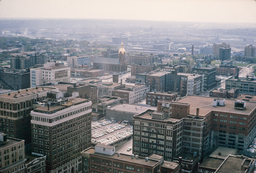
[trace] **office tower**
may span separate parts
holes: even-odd
[[[7,138],[7,135],[3,133],[0,132],[0,171],[1,173],[18,172],[24,172],[24,164],[26,160],[25,159],[25,151],[24,149],[25,145],[25,141],[20,139],[11,138]]]
[[[47,101],[45,106],[38,107],[31,112],[32,137],[33,145],[32,153],[37,153],[41,154],[46,155],[46,164],[47,172],[74,172],[81,171],[81,159],[80,152],[86,148],[90,147],[91,143],[91,118],[90,116],[92,111],[91,107],[92,103],[86,99],[70,97],[71,98],[63,98],[63,94],[59,92],[48,92],[47,95]]]
[[[219,50],[219,59],[223,61],[226,60],[230,60],[231,56],[231,48],[225,47],[221,47]]]
[[[47,92],[52,90],[56,90],[56,88],[48,87],[40,87],[36,88],[30,88],[17,91],[0,95],[0,108],[1,112],[0,117],[0,131],[4,132],[8,137],[18,138],[20,139],[24,139],[27,148],[25,149],[29,149],[29,145],[27,145],[31,143],[31,134],[30,113],[32,109],[33,111],[33,104],[34,104],[38,101],[43,100],[46,98]]]
[[[244,56],[247,57],[255,57],[255,52],[256,48],[252,45],[249,45],[245,47]]]
[[[225,43],[217,44],[214,43],[213,46],[213,56],[218,59],[220,58],[220,48],[227,47],[225,48],[230,48],[230,45]]]

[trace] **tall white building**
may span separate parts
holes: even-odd
[[[49,62],[45,64],[44,67],[32,68],[30,70],[30,87],[34,87],[38,85],[41,85],[49,83],[64,82],[70,82],[70,71],[71,71],[70,67],[64,66],[65,65],[60,65],[57,63],[51,62]]]

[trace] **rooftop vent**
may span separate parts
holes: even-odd
[[[235,109],[239,109],[242,110],[246,109],[246,102],[244,101],[236,100],[234,106]]]
[[[146,163],[148,161],[148,157],[146,157],[145,159]]]

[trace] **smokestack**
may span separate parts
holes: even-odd
[[[192,50],[191,54],[194,55],[194,45],[192,45]]]
[[[122,85],[122,78],[121,80],[121,87]]]
[[[199,108],[197,108],[196,111],[196,117],[200,116],[199,115]]]
[[[47,104],[48,108],[48,112],[49,110],[49,104]]]

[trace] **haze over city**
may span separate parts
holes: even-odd
[[[169,21],[192,22],[235,23],[256,23],[256,1],[252,0],[176,0],[131,0],[127,1],[123,0],[55,0],[36,0],[38,1],[30,0],[0,0],[0,18],[5,19],[25,19],[23,18],[32,19],[42,18],[57,19],[114,19],[137,20]]]
[[[0,0],[0,173],[158,173],[256,173],[256,0],[99,0]]]

